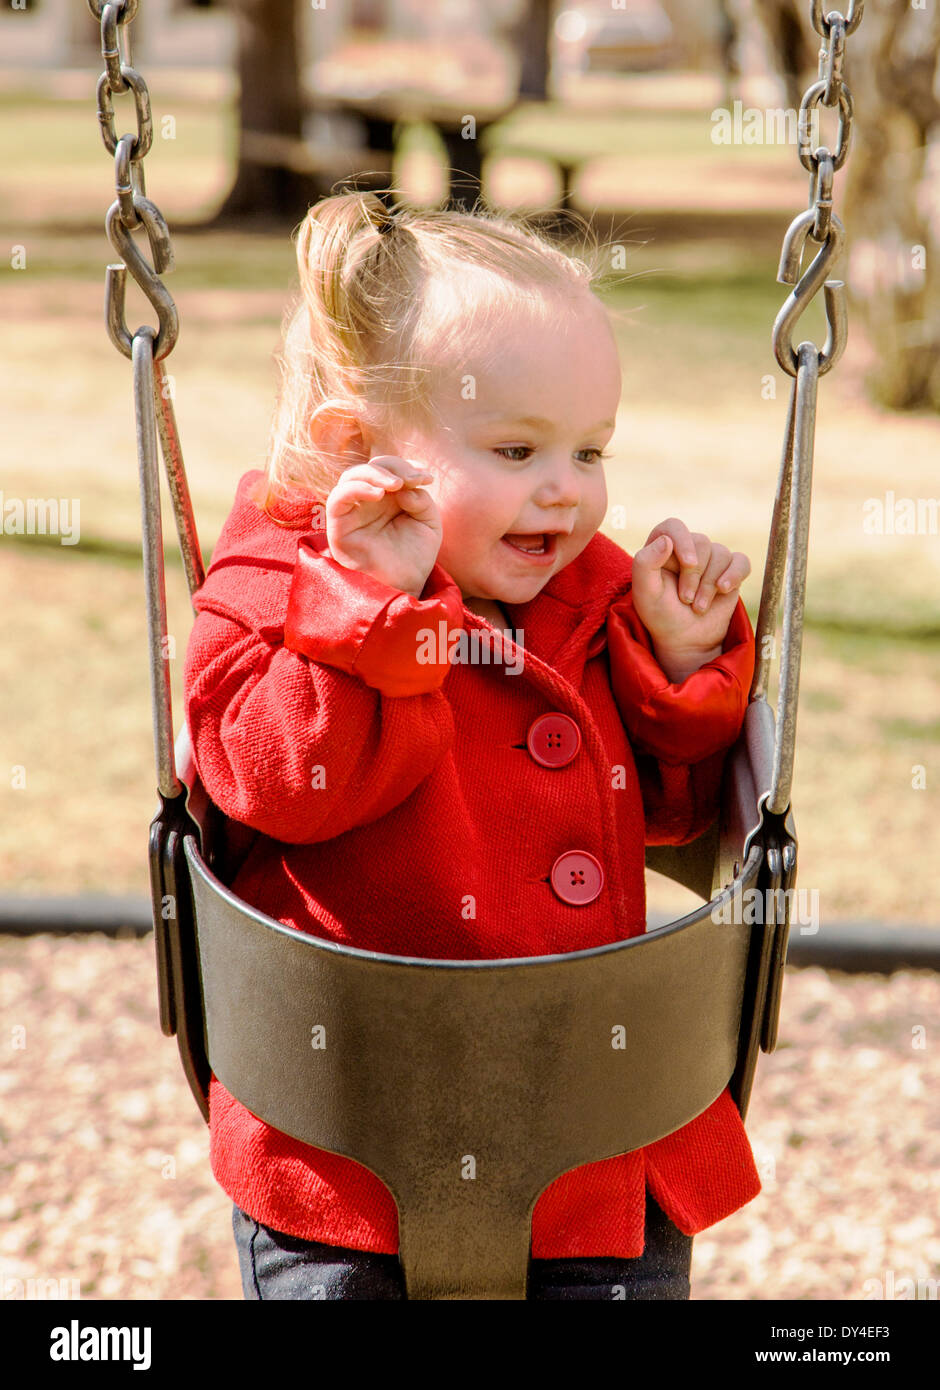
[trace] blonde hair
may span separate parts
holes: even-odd
[[[271,429],[265,482],[255,499],[267,510],[303,499],[325,500],[349,460],[326,457],[311,441],[309,426],[313,411],[326,400],[346,400],[376,430],[433,427],[432,394],[441,379],[467,362],[470,343],[479,363],[500,347],[494,325],[520,308],[556,321],[560,299],[573,305],[603,279],[610,263],[587,221],[570,214],[584,236],[577,256],[561,250],[520,213],[475,206],[472,211],[398,207],[391,213],[378,192],[348,191],[326,197],[309,209],[295,236],[300,286],[286,309],[282,331],[283,350],[274,354],[282,379]]]

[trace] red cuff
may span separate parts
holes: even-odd
[[[284,630],[284,645],[311,660],[341,669],[388,696],[423,694],[440,687],[449,669],[449,631],[463,628],[463,605],[459,587],[439,565],[435,564],[418,599],[361,572],[344,567],[306,537],[299,544]]]
[[[634,747],[667,763],[692,765],[731,746],[737,738],[746,709],[755,656],[753,631],[744,605],[739,597],[719,654],[678,684],[670,682],[654,656],[652,638],[636,613],[631,592],[612,606],[606,623],[611,666],[611,681],[623,721]]]

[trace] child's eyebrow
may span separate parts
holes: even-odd
[[[538,429],[551,430],[555,428],[555,423],[542,417],[532,416],[517,416],[495,412],[494,413],[480,417],[483,423],[520,424]],[[584,432],[589,433],[604,428],[615,428],[615,420],[603,420]]]

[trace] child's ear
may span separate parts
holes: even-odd
[[[328,400],[320,403],[312,413],[308,421],[307,430],[310,445],[318,454],[331,460],[341,469],[369,459],[370,449],[363,423],[350,403],[343,400]]]

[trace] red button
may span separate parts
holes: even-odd
[[[562,901],[572,905],[585,905],[593,901],[601,892],[604,882],[604,871],[598,859],[584,851],[572,851],[562,854],[555,862],[551,871],[550,879],[553,890]]]
[[[581,737],[579,727],[573,719],[562,713],[551,713],[540,716],[532,723],[527,734],[527,747],[534,760],[544,767],[552,768],[564,766],[576,756],[581,746]]]

